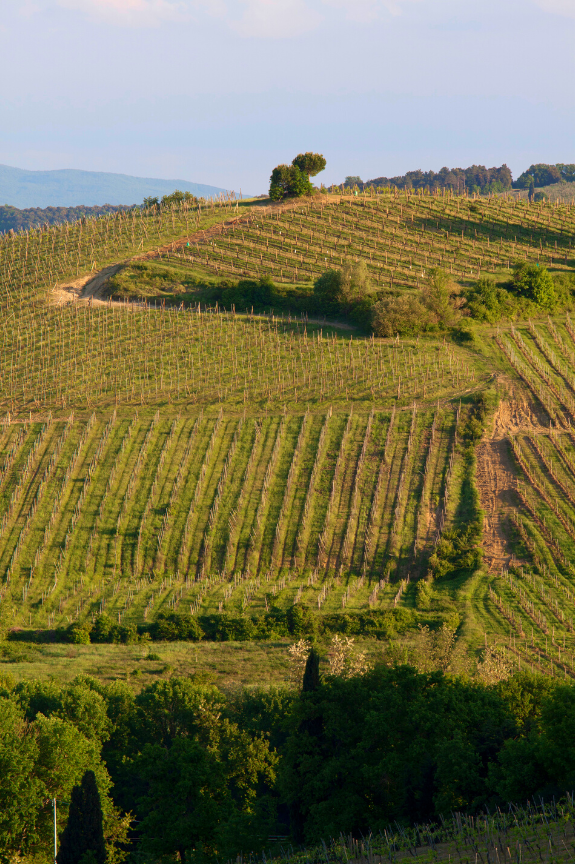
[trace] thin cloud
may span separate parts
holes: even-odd
[[[318,12],[306,4],[304,0],[246,0],[240,17],[227,21],[240,36],[259,38],[291,38],[313,30],[321,23],[322,17]]]
[[[89,17],[116,25],[132,27],[154,27],[166,22],[174,22],[187,20],[190,16],[189,6],[179,0],[138,0],[58,0],[58,5],[64,8],[76,10],[86,13]]]
[[[199,16],[218,20],[240,36],[248,38],[277,39],[293,38],[317,29],[331,12],[339,9],[348,20],[365,23],[387,15],[400,15],[406,4],[419,0],[55,0],[60,7],[82,12],[93,19],[120,26],[133,27],[155,27],[165,23],[197,21]],[[575,0],[549,0],[549,2],[568,3]]]
[[[575,0],[535,0],[537,6],[546,11],[567,17],[575,18]]]
[[[218,20],[241,36],[259,38],[287,38],[296,36],[316,28],[322,20],[321,15],[307,4],[304,0],[237,0],[56,0],[59,6],[83,12],[91,18],[120,26],[137,27],[159,26],[164,23],[197,20],[199,15]]]
[[[402,14],[403,10],[408,3],[417,2],[419,0],[322,0],[324,6],[343,10],[348,19],[365,23],[371,21],[381,18],[383,14],[397,16]]]

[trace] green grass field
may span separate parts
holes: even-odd
[[[313,321],[289,307],[289,298],[309,293],[312,278],[349,257],[365,259],[376,286],[416,291],[430,267],[442,265],[461,285],[485,272],[503,273],[518,260],[548,263],[554,272],[571,272],[575,213],[570,205],[535,205],[498,197],[477,199],[385,193],[374,197],[323,196],[281,210],[258,202],[130,213],[0,240],[0,411],[0,614],[3,627],[46,629],[92,619],[102,611],[120,623],[143,624],[163,612],[247,616],[301,604],[322,615],[400,609],[413,611],[412,625],[451,623],[474,652],[487,642],[504,642],[511,662],[562,675],[573,675],[573,620],[575,524],[575,332],[567,317],[496,327],[474,326],[474,341],[458,344],[445,338],[375,339],[336,322]],[[476,470],[460,437],[481,391],[519,412],[519,420],[497,426],[499,414],[488,418],[484,442],[477,450],[480,503],[488,512],[484,533],[485,565],[464,578],[447,574],[435,580],[423,605],[416,588],[446,532],[462,531]],[[267,275],[282,285],[284,310],[255,315],[210,305],[210,288],[223,278]],[[118,262],[127,262],[120,293],[138,302],[53,304],[51,288]],[[106,668],[138,667],[139,646],[102,646],[78,649],[85,669],[99,673],[98,651]],[[279,680],[272,648],[243,646],[242,681]],[[40,646],[55,674],[66,676],[65,647]],[[173,664],[174,669],[194,671],[183,646]],[[36,663],[6,659],[24,676]],[[223,669],[228,646],[201,646],[200,652],[221,651]],[[149,253],[143,268],[129,259]]]

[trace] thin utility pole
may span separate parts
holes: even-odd
[[[56,864],[57,860],[57,816],[56,797],[53,800],[53,810],[54,832],[54,864]]]

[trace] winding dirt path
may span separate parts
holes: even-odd
[[[162,246],[157,247],[147,252],[135,255],[123,261],[71,281],[62,282],[52,290],[52,300],[55,305],[66,305],[70,303],[85,301],[91,305],[126,306],[121,303],[102,299],[108,279],[124,266],[133,261],[149,260],[160,257],[163,253],[174,252],[185,247],[187,243],[202,244],[214,237],[233,229],[238,223],[247,223],[262,216],[286,210],[291,210],[309,203],[308,199],[297,199],[288,201],[272,202],[267,199],[252,204],[247,212],[214,225],[204,230],[198,230]],[[308,318],[307,322],[354,331],[358,329],[344,322],[330,321],[319,318]],[[316,202],[325,198],[331,202],[335,201],[335,196],[321,196],[313,197]]]
[[[106,286],[108,279],[116,273],[123,266],[122,262],[107,267],[95,273],[91,273],[72,281],[62,283],[52,290],[53,302],[57,305],[63,305],[83,301],[89,303],[95,302],[108,305],[107,301],[99,300]],[[118,303],[112,305],[122,305]]]

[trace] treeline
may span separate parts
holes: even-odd
[[[73,222],[82,218],[97,217],[114,212],[132,209],[124,205],[117,205],[62,207],[33,208],[19,209],[8,205],[0,206],[0,233],[6,233],[12,230],[17,232],[48,225],[59,225],[69,222]]]
[[[0,859],[48,860],[52,846],[52,799],[57,798],[59,835],[66,826],[72,791],[88,770],[94,772],[102,803],[107,862],[177,860],[184,864],[232,860],[239,854],[269,849],[269,836],[290,836],[294,841],[311,843],[345,834],[357,837],[382,830],[395,820],[400,824],[434,820],[453,811],[479,812],[537,796],[558,797],[575,787],[575,687],[565,682],[524,672],[490,685],[436,672],[421,674],[406,665],[380,665],[368,671],[320,675],[317,652],[312,652],[298,684],[289,688],[236,690],[227,694],[195,678],[160,679],[136,695],[127,682],[103,683],[83,676],[62,687],[54,681],[25,681],[15,685],[5,678],[0,686]]]
[[[560,183],[571,182],[575,182],[575,164],[570,164],[558,163],[554,165],[541,163],[531,165],[513,184],[513,187],[519,189],[527,189],[531,186],[538,187],[543,187]]]
[[[399,189],[419,189],[431,191],[445,188],[462,193],[467,192],[485,194],[491,192],[500,192],[508,190],[512,187],[512,173],[505,163],[500,167],[487,168],[480,165],[474,165],[464,169],[443,167],[439,172],[415,170],[396,177],[379,177],[360,185],[367,187],[395,187]],[[348,178],[348,180],[355,181],[360,178]],[[355,184],[346,181],[346,186]]]
[[[575,182],[575,163],[560,163],[554,164],[538,163],[532,165],[514,181],[509,167],[505,164],[499,167],[487,168],[481,165],[474,165],[464,169],[443,167],[439,172],[417,170],[393,177],[379,177],[364,183],[359,176],[347,176],[344,185],[349,188],[356,186],[361,189],[372,187],[388,187],[400,189],[422,190],[432,192],[439,189],[449,189],[459,193],[481,194],[498,193],[513,189],[527,189],[532,186],[536,188],[566,182]]]

